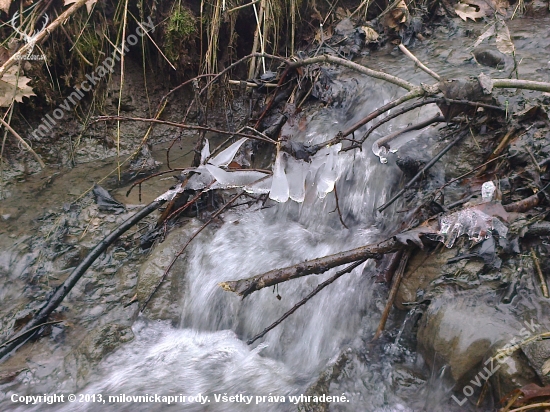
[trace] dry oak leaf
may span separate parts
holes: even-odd
[[[473,6],[469,4],[462,3],[458,3],[455,7],[455,11],[457,15],[465,21],[469,18],[474,21],[475,19],[484,17],[486,15],[482,8]]]
[[[90,13],[94,5],[97,1],[98,0],[89,0],[85,2],[88,13]],[[77,0],[64,0],[64,5],[66,6],[77,2]],[[0,0],[1,1],[3,0]]]
[[[378,41],[379,35],[375,30],[367,26],[363,26],[360,28],[364,31],[365,35],[365,43],[372,43]]]
[[[0,0],[0,10],[4,11],[5,13],[9,13],[9,9],[12,2],[12,0]]]
[[[509,30],[506,24],[503,21],[499,26],[497,30],[496,46],[498,50],[502,53],[511,55],[514,53],[515,49],[513,42],[512,42]]]
[[[409,11],[406,4],[404,0],[401,0],[385,17],[384,21],[386,26],[390,28],[394,29],[398,27],[407,21],[409,17]]]
[[[9,107],[13,100],[18,102],[22,102],[22,98],[25,97],[35,96],[31,87],[27,83],[32,80],[27,77],[20,75],[17,78],[17,67],[12,67],[6,72],[0,80],[0,107]]]

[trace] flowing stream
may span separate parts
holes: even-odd
[[[340,399],[330,404],[333,411],[390,411],[437,410],[438,401],[449,398],[449,391],[437,384],[427,385],[413,374],[395,370],[394,360],[415,369],[415,358],[402,343],[369,345],[380,318],[386,295],[383,288],[376,286],[371,275],[374,263],[366,262],[325,289],[263,338],[248,347],[246,341],[269,325],[334,273],[335,269],[318,276],[309,276],[256,292],[243,300],[235,294],[223,291],[218,285],[222,281],[249,277],[260,273],[378,241],[396,230],[401,223],[400,202],[395,204],[380,215],[374,210],[389,198],[402,176],[392,161],[382,165],[371,150],[372,141],[404,125],[431,117],[436,111],[435,107],[426,106],[385,125],[372,135],[362,149],[338,154],[336,184],[342,218],[349,229],[343,226],[337,213],[334,191],[319,199],[309,179],[304,202],[271,203],[268,208],[242,209],[226,213],[220,227],[203,233],[194,240],[186,254],[185,273],[178,273],[185,281],[184,293],[177,298],[182,309],[179,325],[139,318],[133,325],[134,341],[125,344],[102,361],[83,387],[76,387],[74,381],[49,376],[49,382],[39,387],[48,392],[88,394],[102,394],[106,404],[95,402],[54,405],[52,409],[71,411],[137,410],[234,411],[295,411],[299,400],[291,397],[303,395],[328,369],[335,370],[344,355],[349,361],[324,392]],[[288,130],[294,142],[313,144],[328,140],[372,111],[403,93],[395,87],[349,74],[333,76],[332,87],[345,94],[344,102],[320,110]],[[109,403],[107,396],[118,396],[129,395],[193,396],[192,402],[138,404],[130,402]],[[2,410],[44,410],[46,406],[15,406],[7,401],[11,393],[36,394],[37,380],[29,379],[9,388],[0,404]],[[426,150],[434,128],[404,135],[402,143],[423,133],[415,150]],[[400,68],[391,72],[401,76],[411,70]],[[227,403],[219,396],[240,396]],[[427,81],[425,74],[416,74],[416,80]],[[401,337],[407,322],[395,331]],[[364,127],[355,136],[361,138]]]
[[[394,228],[383,222],[395,222],[393,210],[382,218],[374,212],[376,206],[384,202],[397,182],[399,174],[394,166],[382,164],[367,150],[342,153],[338,157],[338,179],[339,206],[349,230],[344,228],[337,215],[334,192],[319,200],[309,178],[305,202],[301,204],[290,201],[261,210],[248,210],[227,214],[221,227],[211,234],[199,237],[187,255],[186,283],[179,329],[163,324],[141,321],[134,327],[138,337],[104,361],[98,379],[84,389],[84,393],[168,394],[201,395],[210,397],[208,407],[197,403],[187,404],[185,410],[231,411],[236,410],[296,410],[287,396],[304,394],[329,362],[335,361],[345,347],[361,348],[363,338],[371,337],[380,317],[373,313],[373,280],[368,272],[369,263],[362,265],[327,288],[251,348],[242,341],[253,336],[279,317],[335,271],[280,284],[275,292],[267,289],[257,292],[243,300],[234,294],[223,291],[217,284],[225,280],[242,278],[380,240]],[[295,142],[316,143],[325,141],[394,97],[398,91],[393,88],[382,89],[373,80],[348,78],[334,80],[333,88],[347,90],[348,95],[341,107],[324,109],[308,119],[306,128],[292,137]],[[370,405],[376,411],[376,398],[384,399],[393,407],[379,410],[398,410],[401,401],[390,394],[372,394],[378,386],[377,377],[373,376],[374,381],[368,381],[355,393],[345,393],[348,402],[339,404],[341,410],[357,411],[358,405]],[[215,394],[231,396],[241,394],[255,397],[250,405],[215,402]],[[417,111],[401,122],[411,122],[420,115]],[[268,395],[286,396],[286,403],[279,402]],[[95,410],[94,404],[87,404],[82,410]],[[130,411],[134,406],[116,405]],[[337,391],[331,395],[343,395]],[[267,396],[260,400],[255,396]]]

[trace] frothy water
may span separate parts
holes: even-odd
[[[334,274],[338,268],[317,276],[313,275],[261,290],[243,300],[235,294],[223,291],[218,284],[223,281],[244,278],[282,267],[382,240],[401,221],[394,213],[399,204],[387,210],[382,218],[374,209],[388,199],[400,176],[394,164],[382,164],[372,153],[369,140],[364,149],[339,153],[336,160],[339,179],[336,183],[342,217],[349,229],[344,228],[337,213],[334,191],[320,199],[308,176],[304,203],[275,203],[267,208],[246,209],[225,213],[223,226],[197,237],[186,254],[185,291],[181,298],[183,311],[178,329],[163,323],[140,320],[133,327],[136,338],[103,360],[84,388],[75,388],[71,382],[59,382],[58,390],[80,389],[80,393],[143,395],[147,394],[209,396],[210,404],[188,403],[171,405],[151,403],[141,405],[129,403],[108,404],[80,403],[68,405],[64,410],[150,410],[227,411],[275,411],[298,410],[291,402],[251,404],[214,402],[214,395],[303,395],[329,364],[333,364],[347,348],[362,349],[365,338],[371,338],[380,318],[380,302],[376,303],[374,282],[369,273],[373,262],[366,262],[325,289],[254,345],[247,346],[245,341],[260,332],[313,290],[318,284]],[[307,118],[305,131],[296,126],[291,130],[293,141],[313,144],[325,141],[398,95],[398,90],[369,79],[359,79],[347,100],[338,107],[325,108]],[[331,387],[327,394],[340,395],[345,392],[349,402],[333,404],[334,410],[406,411],[405,402],[392,392],[390,379],[381,378],[381,372],[363,371],[361,377],[349,377],[361,383],[348,391]],[[390,130],[417,120],[420,112],[414,111],[399,119],[400,123],[390,122],[370,139],[374,139]],[[379,361],[380,370],[391,367],[387,362]],[[424,107],[422,118],[433,113]],[[341,80],[335,79],[332,87],[338,87]],[[360,139],[365,126],[355,135]],[[30,410],[27,406],[15,410]]]

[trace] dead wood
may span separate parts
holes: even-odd
[[[245,297],[258,290],[284,282],[288,280],[310,275],[323,273],[332,268],[361,260],[372,258],[379,258],[381,255],[397,251],[405,247],[405,245],[399,243],[395,236],[377,244],[364,246],[350,250],[319,258],[304,262],[285,268],[272,270],[263,274],[244,279],[232,281],[226,281],[219,284],[224,290],[234,292]]]
[[[377,340],[382,333],[384,329],[396,296],[404,274],[408,260],[411,254],[411,249],[403,252],[400,260],[399,265],[394,275],[391,289],[380,321],[374,336],[372,340]]]
[[[49,316],[61,303],[85,272],[106,249],[124,233],[149,214],[158,209],[167,199],[161,196],[128,219],[101,241],[81,262],[73,271],[69,276],[56,290],[37,313],[33,317],[19,332],[17,336],[8,340],[0,349],[0,360],[23,344],[39,330],[38,326],[45,324]]]

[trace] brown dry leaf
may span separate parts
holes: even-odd
[[[350,14],[349,10],[348,10],[341,7],[337,7],[336,12],[336,16],[338,20],[342,20],[350,16],[351,12]]]
[[[409,17],[409,11],[406,4],[404,0],[401,0],[394,9],[389,12],[385,17],[385,24],[390,28],[394,29],[407,21]]]
[[[11,67],[3,76],[0,80],[0,107],[9,107],[12,101],[22,102],[23,97],[35,96],[31,87],[26,84],[32,79],[21,75],[17,79],[17,67]]]
[[[361,28],[365,33],[365,43],[372,43],[377,41],[379,37],[379,34],[373,29],[367,26],[362,26]]]
[[[507,26],[503,21],[497,29],[496,45],[499,51],[505,54],[510,54],[510,55],[514,53],[515,49],[513,42],[512,42],[509,30]]]
[[[4,11],[7,14],[9,11],[10,6],[12,2],[12,0],[0,0],[0,10]]]
[[[86,2],[86,6],[88,13],[90,13],[93,7],[93,5],[98,1],[96,0],[89,0]],[[66,6],[77,2],[77,0],[64,0],[64,5]],[[3,0],[0,0],[1,1]]]
[[[486,14],[479,6],[475,7],[469,4],[462,3],[458,3],[455,7],[455,11],[459,17],[461,17],[465,22],[469,18],[475,22],[475,19],[484,17]]]

